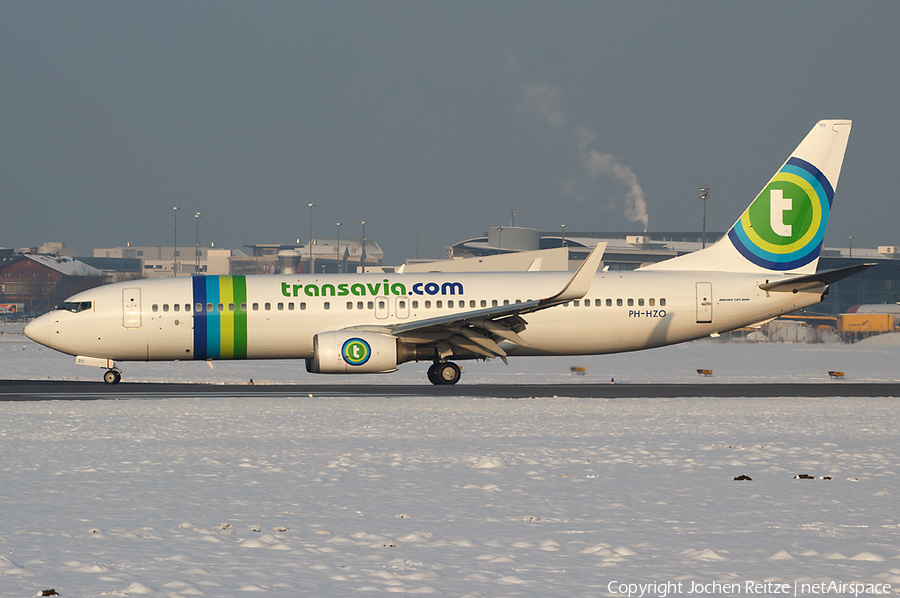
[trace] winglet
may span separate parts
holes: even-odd
[[[557,294],[551,297],[545,299],[540,303],[562,303],[581,298],[587,293],[592,283],[601,261],[607,245],[606,241],[597,244],[575,273],[566,286]]]

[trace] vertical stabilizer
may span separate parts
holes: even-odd
[[[851,120],[824,120],[818,122],[722,239],[709,248],[644,268],[663,270],[695,270],[745,272],[775,272],[803,274],[815,273],[851,128]]]

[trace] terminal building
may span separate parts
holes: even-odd
[[[88,262],[100,269],[118,272],[133,272],[143,278],[154,278],[198,274],[229,274],[229,260],[233,255],[233,250],[202,247],[173,247],[155,246],[139,247],[128,244],[124,247],[102,248],[94,249],[92,258],[83,258]]]
[[[364,271],[368,268],[383,266],[384,252],[376,242],[370,239],[345,239],[315,238],[306,244],[295,243],[291,244],[262,244],[244,245],[250,252],[250,256],[234,257],[230,260],[230,273],[235,274],[310,273],[342,273]]]
[[[560,262],[548,261],[544,263],[556,263],[557,269],[575,270],[597,243],[608,242],[601,266],[612,271],[633,270],[641,266],[662,261],[699,250],[702,246],[702,233],[684,233],[666,232],[638,235],[632,233],[568,232],[542,232],[532,228],[510,227],[492,227],[485,235],[459,242],[448,248],[448,257],[453,260],[522,253],[523,259],[509,269],[527,270],[535,261],[531,252],[562,247],[569,249],[567,259]],[[877,266],[831,285],[825,301],[807,310],[825,315],[844,313],[853,306],[864,304],[892,304],[900,302],[900,246],[881,246],[876,249],[823,248],[818,264],[818,270],[828,270],[866,263],[877,263]],[[428,271],[428,264],[408,262],[409,266],[406,271]],[[707,246],[722,237],[725,233],[707,233]]]

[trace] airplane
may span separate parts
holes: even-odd
[[[426,373],[431,384],[457,384],[462,374],[455,361],[542,355],[586,355],[634,351],[692,340],[763,322],[822,301],[831,284],[875,264],[865,264],[817,273],[817,264],[851,128],[851,120],[823,120],[817,123],[725,235],[706,249],[629,271],[598,271],[606,243],[597,244],[574,274],[555,272],[356,274],[213,275],[120,282],[80,292],[27,325],[24,333],[34,341],[75,357],[78,364],[105,368],[104,380],[112,385],[122,380],[118,362],[172,360],[305,359],[307,372],[327,374],[387,373],[410,361],[432,362]]]

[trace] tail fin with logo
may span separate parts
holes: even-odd
[[[684,270],[808,274],[815,273],[852,124],[851,120],[823,120],[818,122],[723,238],[706,249],[642,268],[646,270]]]

